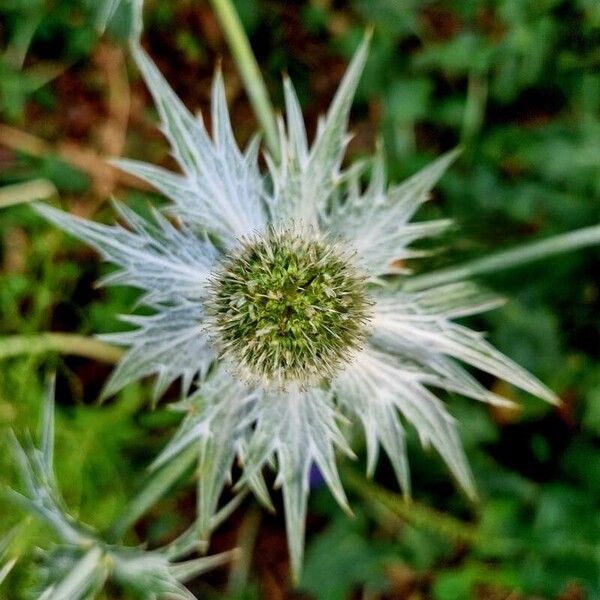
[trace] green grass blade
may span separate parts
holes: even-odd
[[[40,333],[29,335],[20,335],[0,337],[0,360],[16,356],[24,355],[41,354],[52,352],[57,352],[63,354],[70,354],[109,363],[115,363],[123,356],[123,350],[107,343],[81,335],[65,333]]]
[[[402,286],[403,290],[413,292],[460,281],[477,276],[501,271],[516,267],[563,253],[595,245],[600,244],[600,224],[551,237],[543,240],[528,243],[467,262],[461,265],[440,270],[408,278]]]
[[[164,466],[151,474],[135,497],[125,506],[116,522],[109,528],[107,535],[110,539],[119,540],[133,524],[173,486],[198,458],[198,448],[196,444],[192,444]]]
[[[33,202],[34,201],[45,200],[53,197],[58,196],[58,191],[52,182],[46,179],[35,179],[35,180],[4,186],[0,188],[0,209],[15,205]]]
[[[230,0],[211,0],[211,4],[222,28],[240,72],[249,97],[259,121],[264,131],[266,143],[272,155],[278,160],[280,156],[280,152],[275,114],[269,97],[268,92],[246,34],[236,11]]]

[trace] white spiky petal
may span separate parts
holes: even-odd
[[[181,377],[185,393],[198,375],[198,391],[175,406],[186,413],[179,429],[155,464],[162,465],[192,443],[199,446],[198,524],[205,536],[236,457],[245,470],[237,486],[248,485],[265,505],[271,505],[262,470],[265,465],[274,466],[283,493],[293,574],[301,569],[310,466],[316,464],[340,505],[348,506],[335,464],[335,450],[352,455],[339,424],[345,417],[355,418],[363,426],[367,444],[369,473],[374,470],[380,446],[384,449],[407,496],[410,486],[404,439],[404,421],[415,427],[424,445],[435,447],[465,491],[473,497],[475,489],[454,421],[433,390],[447,390],[496,405],[510,402],[488,391],[458,363],[463,362],[552,402],[556,399],[546,387],[488,344],[481,335],[451,321],[456,318],[481,312],[496,305],[496,300],[469,283],[448,285],[415,293],[403,292],[390,276],[401,273],[400,262],[420,255],[408,246],[417,239],[438,234],[448,226],[448,220],[408,223],[457,153],[446,154],[400,185],[387,187],[382,157],[373,159],[372,179],[366,190],[360,186],[361,167],[342,169],[350,105],[367,55],[366,39],[357,51],[326,116],[321,120],[314,143],[309,146],[297,97],[289,80],[284,85],[287,122],[280,121],[281,161],[275,161],[267,152],[268,176],[264,178],[257,166],[258,143],[254,140],[245,153],[239,150],[232,133],[221,75],[216,76],[213,91],[211,138],[201,122],[181,103],[142,48],[134,46],[133,54],[157,105],[164,133],[181,168],[181,175],[141,162],[119,160],[119,167],[149,182],[171,201],[165,210],[182,224],[177,229],[157,213],[150,222],[121,207],[120,217],[129,230],[92,223],[44,206],[38,210],[57,225],[95,246],[105,258],[122,268],[106,282],[134,284],[145,292],[143,300],[156,311],[152,317],[127,317],[138,329],[109,338],[130,348],[106,387],[112,394],[132,380],[155,372],[157,396],[174,380]],[[365,343],[326,382],[275,389],[242,381],[228,361],[220,357],[205,318],[210,274],[218,271],[220,262],[246,239],[266,233],[271,227],[304,230],[345,243],[365,272],[372,312]]]

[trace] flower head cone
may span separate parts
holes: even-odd
[[[556,399],[546,387],[487,343],[482,335],[452,321],[493,307],[496,301],[465,282],[413,293],[404,292],[393,276],[405,276],[399,264],[420,254],[409,247],[413,241],[444,231],[449,221],[409,222],[457,153],[446,154],[400,185],[387,186],[382,158],[375,156],[369,187],[360,187],[361,167],[343,168],[349,110],[367,55],[367,40],[359,48],[310,146],[298,101],[290,81],[284,81],[286,119],[280,121],[280,161],[266,153],[268,172],[264,177],[257,165],[259,143],[255,138],[243,153],[234,139],[220,73],[213,86],[211,137],[200,119],[189,113],[139,45],[132,50],[159,112],[163,129],[182,172],[178,174],[141,162],[120,159],[117,166],[151,183],[170,200],[165,215],[156,213],[147,221],[124,206],[116,206],[125,227],[96,224],[44,206],[38,209],[53,222],[96,247],[104,257],[121,268],[105,282],[130,284],[144,291],[143,301],[155,310],[154,315],[126,317],[136,329],[107,338],[130,348],[106,385],[105,394],[111,394],[136,379],[155,373],[157,398],[178,377],[186,393],[197,379],[198,391],[175,406],[185,413],[180,428],[155,464],[163,465],[190,444],[199,444],[198,514],[200,531],[206,534],[236,458],[245,469],[237,487],[248,485],[265,505],[271,505],[262,473],[265,464],[275,468],[283,494],[293,573],[301,568],[310,470],[315,463],[339,504],[348,507],[335,460],[336,449],[352,456],[341,425],[349,420],[361,423],[366,438],[369,472],[374,471],[380,447],[388,455],[404,493],[411,492],[405,446],[405,423],[415,428],[423,444],[435,448],[469,496],[476,493],[454,422],[434,390],[452,391],[488,403],[500,404],[509,402],[486,389],[459,364],[464,362],[551,402]]]

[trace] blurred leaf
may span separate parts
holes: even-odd
[[[468,563],[454,570],[443,572],[437,577],[433,587],[433,598],[436,600],[462,600],[475,597],[475,586],[482,584],[491,584],[505,588],[514,588],[518,580],[511,571],[496,570],[485,565],[477,563]]]
[[[311,593],[323,600],[344,600],[356,586],[377,583],[381,578],[381,571],[385,555],[364,538],[364,520],[359,517],[353,520],[344,517],[336,519],[332,525],[308,546],[303,574],[300,585],[301,589]]]

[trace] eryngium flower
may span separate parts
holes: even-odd
[[[89,600],[98,596],[109,581],[118,585],[138,598],[149,600],[168,598],[175,600],[196,600],[194,596],[182,583],[233,560],[236,552],[227,552],[212,556],[183,560],[179,559],[197,551],[204,551],[207,545],[198,541],[197,526],[192,526],[166,546],[153,550],[148,550],[142,547],[130,547],[105,541],[96,530],[72,517],[67,511],[55,477],[54,464],[54,391],[51,385],[46,398],[41,421],[41,438],[37,448],[29,436],[23,446],[14,435],[10,436],[14,459],[23,483],[23,489],[19,492],[12,489],[3,490],[9,499],[28,513],[44,521],[58,537],[59,541],[48,550],[40,550],[41,565],[38,569],[41,581],[36,584],[39,589],[31,591],[31,596],[41,600]],[[0,566],[0,574],[11,568],[13,563]],[[223,515],[216,515],[215,523],[230,511],[228,506]]]
[[[199,443],[198,518],[205,534],[236,456],[245,470],[239,485],[248,484],[267,505],[269,500],[261,472],[264,465],[273,465],[278,473],[276,483],[282,487],[293,571],[297,574],[301,565],[310,468],[315,462],[340,505],[348,506],[335,463],[335,449],[352,456],[340,423],[352,418],[362,424],[367,444],[369,473],[374,470],[380,445],[388,455],[404,493],[410,494],[404,421],[415,427],[424,445],[435,447],[467,494],[474,496],[474,485],[453,420],[433,389],[447,390],[496,405],[508,402],[486,389],[458,363],[464,362],[552,402],[556,399],[547,388],[487,343],[482,335],[452,321],[489,309],[496,303],[469,284],[454,284],[414,293],[403,292],[397,279],[407,276],[403,262],[419,255],[409,244],[447,229],[448,220],[408,223],[457,153],[444,155],[402,184],[387,187],[382,157],[373,158],[371,184],[365,189],[359,184],[365,165],[343,168],[350,106],[367,54],[367,40],[359,48],[310,147],[298,101],[290,81],[284,81],[286,121],[280,120],[280,161],[265,153],[268,172],[264,177],[257,166],[259,143],[255,138],[244,153],[237,146],[229,118],[221,75],[216,75],[212,96],[212,138],[200,118],[190,114],[141,47],[133,47],[134,56],[158,107],[164,133],[181,168],[181,175],[139,161],[117,160],[118,167],[149,182],[170,200],[165,216],[156,212],[148,221],[124,206],[116,206],[124,227],[99,225],[43,206],[39,210],[54,223],[96,247],[104,257],[121,268],[104,282],[129,284],[144,290],[143,301],[155,310],[154,315],[125,317],[136,329],[104,338],[130,348],[106,385],[105,394],[111,394],[136,379],[155,373],[157,397],[179,376],[186,392],[197,377],[200,390],[177,406],[186,413],[179,430],[156,464],[162,465],[191,443]]]

